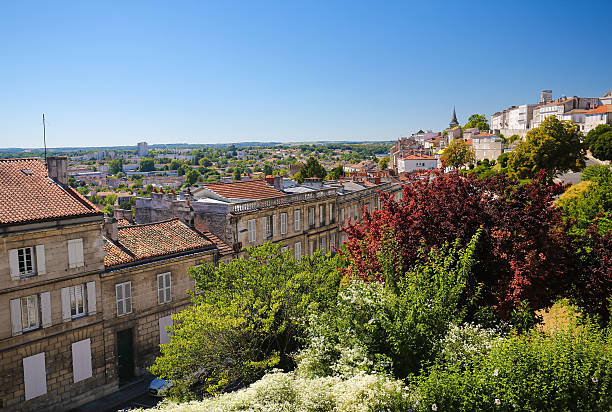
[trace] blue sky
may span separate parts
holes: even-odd
[[[553,89],[553,95],[599,96],[612,87],[612,24],[608,21],[612,10],[612,0],[583,3],[558,1],[409,2],[313,1],[246,2],[230,1],[103,2],[25,1],[1,2],[0,11],[0,147],[41,147],[41,113],[46,112],[48,146],[86,146],[131,145],[144,139],[151,143],[206,143],[256,141],[371,140],[392,139],[422,129],[441,129],[447,125],[454,104],[461,123],[472,113],[492,113],[513,104],[536,102],[541,89]]]

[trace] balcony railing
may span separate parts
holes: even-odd
[[[237,213],[285,205],[293,203],[309,201],[333,197],[337,196],[338,188],[330,188],[321,190],[276,197],[230,204],[230,213]]]

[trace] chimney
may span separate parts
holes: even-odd
[[[105,216],[104,221],[104,229],[106,237],[111,240],[115,242],[118,241],[118,229],[117,220],[113,217],[111,217]]]
[[[54,157],[47,157],[47,164],[48,174],[49,178],[62,185],[67,185],[67,157],[63,156],[58,156]]]
[[[273,184],[274,188],[280,191],[284,190],[283,189],[283,177],[281,176],[274,176],[273,180]]]

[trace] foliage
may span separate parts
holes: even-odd
[[[462,326],[451,325],[445,337],[441,340],[440,345],[439,359],[443,365],[454,365],[465,366],[474,359],[477,355],[485,355],[491,351],[502,339],[497,331],[493,329],[484,328],[477,324],[466,324]]]
[[[147,172],[154,171],[155,169],[155,164],[154,159],[150,158],[141,158],[139,162],[139,166],[138,170],[143,172]]]
[[[165,402],[151,410],[167,412],[215,411],[222,412],[230,411],[293,412],[331,411],[346,412],[377,411],[391,411],[408,410],[408,395],[403,381],[393,380],[383,375],[358,375],[345,380],[339,377],[326,377],[314,379],[304,378],[294,373],[285,373],[275,371],[266,375],[248,388],[201,401],[179,404],[172,402]]]
[[[609,410],[612,400],[612,363],[609,359],[612,355],[612,341],[609,334],[593,325],[587,323],[568,330],[558,330],[550,334],[533,330],[526,334],[513,336],[498,343],[489,352],[476,356],[470,364],[436,365],[429,373],[413,380],[414,396],[420,401],[414,408],[419,411],[429,411],[434,403],[439,410],[466,411],[520,410],[527,411]]]
[[[205,264],[190,271],[196,282],[196,294],[193,298],[193,306],[173,316],[174,322],[171,341],[162,347],[162,356],[158,357],[151,369],[154,374],[173,381],[174,385],[170,392],[174,398],[185,399],[190,397],[189,390],[196,381],[202,393],[212,394],[237,384],[247,384],[253,382],[274,366],[290,369],[294,366],[290,354],[297,350],[306,325],[306,313],[313,310],[324,311],[335,300],[341,275],[337,269],[342,262],[339,258],[316,254],[298,261],[293,258],[290,251],[280,251],[280,245],[265,244],[259,247],[247,249],[248,257],[217,265]]]
[[[401,276],[398,282],[393,282],[394,274],[387,274],[386,283],[354,281],[339,294],[337,304],[328,313],[320,314],[312,321],[309,330],[309,344],[298,356],[298,372],[306,376],[349,376],[383,370],[392,372],[396,378],[406,378],[409,374],[416,373],[436,356],[437,348],[435,343],[444,337],[450,323],[462,321],[464,315],[465,295],[468,274],[473,263],[472,257],[479,234],[476,235],[465,249],[459,249],[457,242],[453,247],[445,246],[438,250],[433,250],[411,269]],[[393,271],[398,270],[394,248],[390,248],[378,255],[381,265]]]
[[[585,143],[593,155],[595,157],[601,160],[612,160],[612,125],[606,124],[602,124],[588,132],[585,138]]]
[[[342,166],[340,165],[331,170],[329,173],[328,177],[333,180],[336,180],[344,176],[344,170]]]
[[[390,161],[389,157],[384,157],[379,160],[379,168],[381,171],[387,169],[389,165],[389,161]]]
[[[377,253],[388,244],[387,232],[393,231],[398,246],[397,259],[401,267],[408,268],[418,261],[421,247],[427,251],[458,239],[465,245],[480,227],[484,230],[474,257],[478,260],[469,279],[469,287],[474,294],[481,284],[484,302],[495,306],[501,315],[507,316],[521,300],[528,299],[535,308],[546,306],[552,298],[566,291],[575,274],[574,250],[568,233],[560,228],[563,222],[561,211],[553,205],[553,200],[562,190],[561,185],[545,185],[543,178],[521,185],[502,174],[482,181],[471,175],[465,177],[459,174],[432,171],[424,178],[412,176],[403,189],[403,198],[397,201],[382,192],[381,208],[364,214],[363,220],[346,228],[348,257],[350,261],[350,272],[366,279],[384,279],[384,271],[377,258]]]
[[[560,121],[553,115],[544,120],[540,126],[528,132],[524,141],[519,142],[515,150],[509,155],[508,166],[509,172],[518,179],[534,178],[543,170],[551,180],[556,175],[572,170],[577,172],[584,167],[586,154],[582,136],[576,124],[570,121]]]
[[[304,179],[312,177],[318,177],[319,179],[323,179],[326,177],[327,173],[326,169],[320,164],[316,158],[311,156],[301,168],[300,171],[300,178]]]
[[[263,170],[264,175],[268,176],[273,174],[273,169],[271,165],[267,164],[265,164]]]
[[[118,158],[112,159],[109,163],[109,172],[110,174],[115,175],[123,171],[123,158]]]
[[[194,169],[190,169],[185,175],[185,181],[186,185],[190,186],[194,185],[197,181],[201,179],[201,175],[199,171]]]
[[[464,166],[467,164],[475,162],[475,154],[473,148],[461,139],[454,139],[443,152],[441,158],[442,164],[446,167],[459,168]]]
[[[480,131],[486,131],[490,129],[490,127],[485,114],[473,114],[468,118],[468,122],[465,124],[464,129],[469,128],[477,127]]]

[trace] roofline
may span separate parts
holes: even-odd
[[[89,213],[69,215],[30,220],[24,220],[13,222],[8,222],[6,223],[0,222],[0,228],[5,227],[14,226],[25,225],[55,221],[63,220],[68,219],[82,218],[98,216],[104,216],[103,212],[99,211]]]
[[[210,251],[218,251],[220,249],[211,241],[211,245],[207,247],[203,247],[192,249],[185,251],[162,255],[141,259],[137,259],[127,262],[114,265],[104,265],[104,270],[100,273],[107,273],[133,266],[137,266],[160,261],[174,258],[187,256]],[[116,245],[116,243],[103,236],[104,239],[111,242]]]

